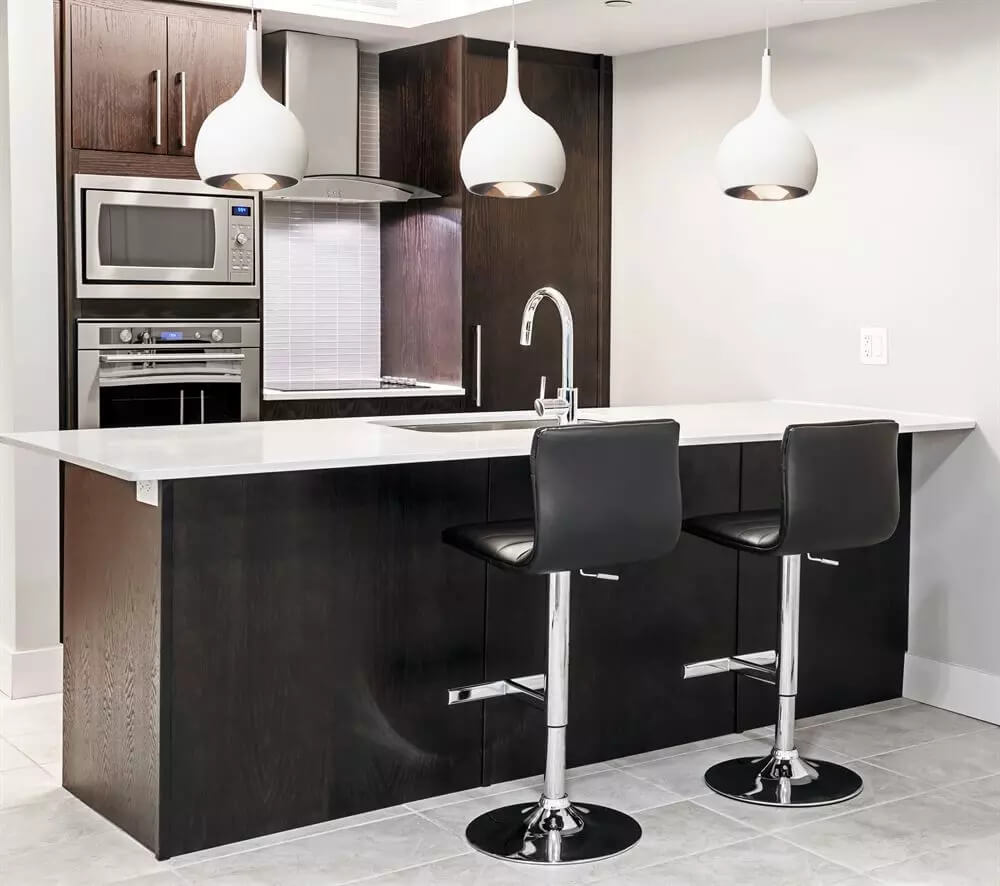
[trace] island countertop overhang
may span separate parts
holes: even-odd
[[[309,470],[526,456],[531,451],[532,429],[443,433],[413,431],[401,425],[535,418],[533,412],[465,413],[425,416],[330,419],[71,431],[47,431],[0,435],[0,442],[131,482],[153,481]],[[580,418],[607,422],[673,418],[681,424],[681,446],[778,441],[789,424],[889,418],[899,421],[901,434],[975,429],[974,419],[883,408],[775,400],[581,409]]]

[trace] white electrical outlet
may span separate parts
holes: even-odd
[[[871,365],[886,365],[888,361],[888,349],[887,330],[883,328],[861,328],[860,333],[860,360],[862,364]]]

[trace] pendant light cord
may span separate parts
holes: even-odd
[[[768,0],[765,0],[765,54],[770,56],[770,9]]]
[[[511,44],[516,46],[516,0],[511,0]]]

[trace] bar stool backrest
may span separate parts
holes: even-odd
[[[899,519],[900,501],[897,451],[898,445],[898,423],[878,420],[789,426],[784,433],[782,452],[782,503],[780,553],[787,555],[834,551],[871,546],[886,540],[894,533]]]
[[[539,429],[532,440],[531,467],[535,509],[535,546],[528,572],[548,573],[597,568],[658,558],[671,552],[678,540],[683,515],[678,460],[679,425],[672,419],[623,423],[581,424]]]

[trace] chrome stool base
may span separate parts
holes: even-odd
[[[837,764],[800,758],[796,751],[789,759],[779,759],[773,752],[766,757],[733,759],[716,764],[705,773],[705,783],[716,793],[735,800],[764,806],[809,807],[831,805],[847,801],[860,794],[863,788],[862,778],[855,772]]]
[[[502,860],[542,865],[557,865],[597,861],[621,854],[638,842],[642,833],[639,823],[628,815],[602,806],[565,803],[554,808],[543,799],[536,804],[521,804],[494,809],[476,818],[467,826],[466,839],[473,848],[483,853]]]

